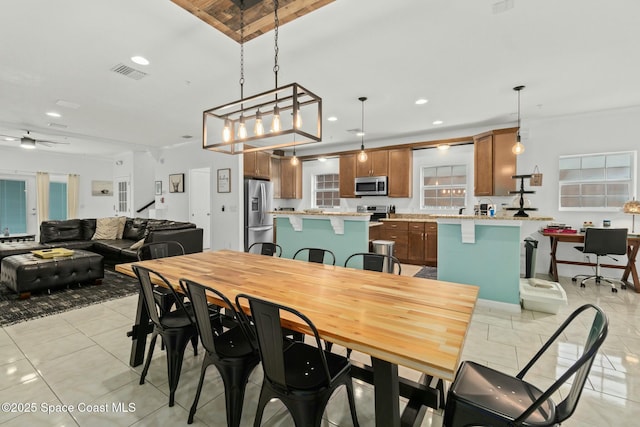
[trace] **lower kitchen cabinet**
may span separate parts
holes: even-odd
[[[437,222],[399,221],[383,221],[383,225],[377,228],[376,233],[380,239],[394,241],[394,256],[404,263],[411,264],[422,265],[437,266]]]

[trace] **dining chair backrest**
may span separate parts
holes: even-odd
[[[344,265],[346,267],[359,267],[365,270],[401,274],[401,265],[398,259],[390,255],[373,253],[354,253],[347,258]]]
[[[176,241],[163,241],[159,242],[147,243],[138,248],[137,255],[139,261],[149,260],[181,255],[185,255],[185,250],[182,244]]]
[[[246,335],[246,326],[242,323],[234,306],[226,296],[217,290],[187,279],[180,279],[181,287],[185,288],[192,305],[197,328],[203,345],[206,350],[211,353],[216,353],[214,336],[215,336],[211,323],[211,314],[210,307],[208,303],[208,296],[212,296],[217,300],[216,304],[225,309],[225,315],[237,321],[239,325]]]
[[[592,253],[599,256],[610,255],[622,255],[626,254],[627,248],[627,241],[628,229],[624,228],[587,228],[585,232],[584,246],[583,253]]]
[[[247,250],[248,253],[258,253],[262,255],[271,256],[276,255],[274,256],[280,257],[282,253],[282,249],[280,245],[270,242],[256,242],[249,246]]]
[[[328,264],[335,265],[335,255],[331,250],[318,248],[301,248],[294,254],[293,259],[302,259],[306,253],[307,254],[306,259],[307,261],[317,263],[325,263],[325,258]]]
[[[132,268],[138,279],[149,316],[152,321],[158,328],[162,328],[162,325],[160,321],[160,307],[156,304],[153,291],[154,284],[153,282],[153,278],[162,281],[167,288],[176,296],[176,303],[178,308],[184,310],[184,305],[181,298],[178,298],[174,289],[164,276],[153,270],[137,265],[133,265]]]
[[[286,368],[284,360],[284,352],[286,348],[283,344],[283,335],[281,312],[287,312],[301,320],[307,327],[315,341],[315,346],[318,351],[318,356],[325,374],[326,385],[330,384],[331,378],[325,354],[322,348],[319,334],[314,324],[303,314],[292,308],[244,294],[238,294],[236,298],[236,305],[239,307],[248,305],[250,309],[250,315],[255,329],[258,346],[265,375],[270,382],[285,390],[289,389],[286,377]],[[246,316],[244,312],[240,309],[240,316]]]

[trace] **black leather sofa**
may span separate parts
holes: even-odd
[[[92,240],[96,230],[96,219],[76,219],[56,221],[43,221],[40,226],[40,242],[26,242],[0,243],[0,263],[3,258],[8,256],[27,253],[32,250],[59,247],[87,250],[102,255],[106,264],[113,264],[131,262],[137,260],[137,250],[130,247],[144,238],[144,243],[173,240],[181,243],[184,247],[186,253],[203,252],[203,230],[192,223],[142,218],[126,218],[122,239],[106,240]]]

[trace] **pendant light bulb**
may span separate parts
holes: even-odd
[[[246,128],[244,116],[240,116],[239,122],[238,133],[237,135],[239,139],[245,139],[247,136],[247,130]]]
[[[293,155],[291,159],[290,160],[291,165],[296,166],[299,164],[299,160],[296,155],[295,145],[294,144],[293,151]]]
[[[271,131],[274,132],[280,132],[281,130],[280,114],[280,110],[277,104],[274,108],[273,113],[273,117],[271,127]]]
[[[524,84],[513,88],[513,90],[517,91],[518,95],[518,108],[517,115],[518,113],[517,139],[515,143],[512,148],[512,153],[516,155],[521,155],[525,150],[525,146],[521,143],[520,128],[520,92],[525,88]]]
[[[360,97],[359,100],[360,100],[362,105],[361,126],[361,133],[360,131],[361,139],[361,150],[357,157],[358,161],[361,162],[366,162],[368,158],[368,156],[366,152],[365,153],[364,142],[364,137],[365,133],[364,124],[364,102],[368,99],[365,97]]]
[[[254,128],[254,134],[257,136],[262,136],[264,133],[264,127],[262,118],[262,114],[258,109],[256,113],[256,118]]]
[[[229,119],[226,119],[225,122],[223,130],[223,141],[225,142],[229,142],[232,140],[233,132],[232,125]]]
[[[294,119],[294,127],[299,130],[302,126],[302,116],[300,110],[299,103],[296,102],[296,107],[294,111],[295,118]]]

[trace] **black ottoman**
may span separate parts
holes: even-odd
[[[25,241],[23,242],[10,242],[0,243],[0,261],[5,258],[13,255],[29,253],[30,251],[35,250],[44,249],[49,246],[33,241]]]
[[[31,291],[46,289],[58,286],[94,281],[99,283],[104,276],[104,264],[102,255],[83,250],[75,250],[73,255],[65,257],[58,257],[50,259],[39,258],[31,253],[9,256],[1,260],[0,282],[19,294],[21,299],[30,297]]]

